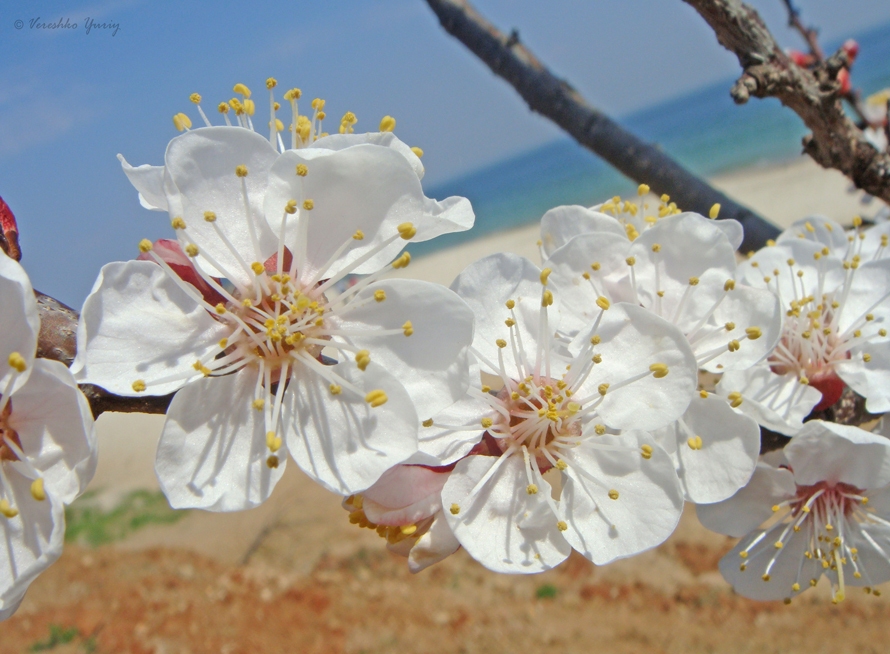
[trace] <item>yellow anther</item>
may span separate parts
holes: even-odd
[[[140,252],[145,253],[149,252],[153,249],[153,245],[151,241],[147,239],[142,239],[138,245]]]
[[[496,345],[500,348],[506,348],[507,344],[506,340],[502,339],[497,339],[496,341]]]
[[[363,371],[366,369],[370,362],[370,354],[368,350],[361,350],[355,354],[355,360],[359,369]]]
[[[716,203],[709,209],[709,216],[711,219],[715,219],[718,217],[721,207],[721,203]]]
[[[635,265],[635,261],[636,263],[635,257],[631,256],[625,259],[627,266],[631,266]]]
[[[252,405],[251,403],[252,408],[259,411],[264,409],[265,404],[265,400],[261,398],[260,398],[253,400]]]
[[[219,303],[215,306],[215,310],[217,314],[222,315],[226,313],[227,311],[226,307],[221,303]]]
[[[241,303],[243,307],[248,308],[253,306],[253,302],[248,298],[245,298]]]
[[[650,191],[650,186],[646,184],[640,184],[638,187],[638,194],[642,196],[648,194]]]
[[[15,517],[19,514],[18,510],[13,507],[9,504],[8,500],[4,499],[0,499],[0,514],[9,519],[11,519]]]
[[[519,393],[515,391],[512,391],[510,395],[511,399],[515,401],[519,399],[520,397]]]
[[[730,406],[734,408],[738,408],[742,404],[743,400],[741,393],[737,391],[732,391],[734,392],[729,393],[727,397],[730,401]]]
[[[388,398],[385,392],[381,389],[377,389],[369,392],[365,397],[365,401],[372,407],[378,407],[386,403]]]
[[[781,541],[776,541],[774,544],[775,549],[782,549],[784,545],[783,544]]]
[[[702,389],[699,392],[699,394],[702,399],[706,399],[709,397],[709,393],[706,390]]]
[[[402,326],[403,333],[406,337],[410,337],[414,332],[413,326],[411,321],[406,321]]]
[[[482,385],[481,387],[481,391],[484,393],[490,393],[491,389],[491,387],[487,385]]]
[[[544,268],[540,274],[540,280],[541,284],[546,286],[548,282],[549,275],[552,273],[552,269],[548,268]]]
[[[818,260],[822,257],[821,253],[817,252],[813,254],[813,256],[814,260]]]
[[[591,344],[596,345],[600,343],[601,341],[601,337],[597,334],[596,334],[592,336],[590,340]]]
[[[209,223],[216,221],[217,217],[214,211],[204,211],[203,214],[204,220]]]
[[[405,536],[411,536],[417,531],[417,527],[414,523],[409,525],[404,525],[399,528],[400,532]]]
[[[190,118],[186,114],[182,113],[178,113],[173,116],[173,122],[176,129],[181,132],[187,129],[191,128],[192,124]]]
[[[226,102],[223,102],[219,103],[218,108],[219,113],[223,114],[227,114],[229,110],[229,106]]]
[[[281,448],[282,444],[282,439],[276,435],[274,431],[269,431],[266,435],[266,444],[268,449],[272,452],[277,452]]]
[[[374,299],[378,302],[383,302],[386,298],[386,294],[384,290],[383,289],[379,289],[374,292]]]
[[[319,111],[324,108],[325,104],[325,100],[320,98],[316,98],[312,100],[311,105],[312,108]]]
[[[649,366],[650,371],[653,373],[653,377],[658,378],[662,378],[668,375],[669,370],[667,365],[663,363],[654,363]]]
[[[601,383],[598,387],[598,391],[601,396],[605,396],[607,394],[609,386],[611,386],[607,383]]]
[[[647,444],[641,446],[641,457],[647,460],[651,459],[654,450],[652,446]]]
[[[661,245],[657,243],[656,243],[651,246],[651,251],[656,253],[661,251]]]
[[[873,321],[874,319],[874,314],[873,314],[870,313],[865,316],[866,321]]]
[[[763,575],[761,577],[764,582],[766,582],[770,581],[770,576],[768,573]]]
[[[869,353],[863,353],[863,361],[867,363],[870,362],[872,357],[871,356]]]
[[[744,559],[748,557],[748,552],[746,551],[741,551],[739,554],[740,558]]]
[[[171,221],[171,227],[174,229],[185,229],[186,225],[184,221],[181,217],[174,217]]]
[[[728,292],[729,291],[733,290],[735,287],[735,282],[733,279],[729,279],[725,282],[724,287],[724,291]]]
[[[238,93],[247,98],[251,97],[251,92],[247,86],[241,83],[236,83],[233,88],[233,92]]]
[[[291,215],[295,214],[297,210],[297,200],[291,199],[286,203],[284,211],[288,214]]]
[[[269,77],[266,81],[266,88],[270,90],[276,87],[277,85],[277,81],[275,78]]]
[[[362,240],[364,239],[364,235],[363,231],[359,229],[354,233],[352,238],[355,240]]]
[[[610,308],[610,301],[604,296],[599,296],[596,301],[596,305],[601,309],[605,311]]]
[[[595,354],[592,358],[592,362],[596,364],[600,364],[602,361],[602,355],[600,354]]]
[[[342,387],[339,385],[333,383],[329,385],[329,390],[332,395],[338,395],[342,393]]]
[[[687,440],[687,444],[689,448],[696,451],[701,450],[703,446],[703,442],[701,436],[696,435],[691,437]]]
[[[308,167],[304,164],[301,163],[296,166],[296,174],[301,177],[305,177],[308,173]]]
[[[505,324],[507,327],[511,327],[515,326],[516,322],[511,318],[509,318],[505,320]]]
[[[416,233],[416,229],[412,222],[406,222],[398,225],[397,228],[399,234],[402,239],[408,240],[414,237]]]
[[[662,194],[660,198],[661,202],[666,204],[667,203],[670,201],[670,196],[667,194]]]
[[[223,350],[228,346],[228,339],[224,337],[218,342],[218,346]]]
[[[801,375],[799,379],[799,383],[803,385],[809,385],[809,380],[807,376]]]
[[[562,471],[566,470],[568,468],[568,464],[563,460],[561,459],[556,461],[556,468]]]
[[[404,252],[397,258],[391,264],[394,269],[399,269],[407,267],[411,260],[411,255],[408,251]]]
[[[737,339],[732,339],[728,344],[728,351],[733,352],[738,351],[740,348],[740,343]]]
[[[248,168],[244,164],[236,166],[235,173],[238,178],[243,178],[248,176]]]
[[[747,336],[749,340],[756,340],[762,336],[762,332],[760,328],[755,326],[749,327],[745,330]]]
[[[133,382],[131,386],[133,391],[139,393],[137,392],[142,392],[146,390],[146,384],[144,380],[139,379]]]
[[[433,419],[427,419],[422,422],[422,426],[427,428],[433,426],[434,422]]]
[[[534,495],[538,493],[538,486],[535,484],[530,484],[526,486],[526,491],[528,495]]]
[[[510,310],[511,310],[515,307],[515,303],[514,300],[510,299],[505,303],[506,308]]]
[[[863,222],[861,217],[857,215],[852,217],[852,222],[853,226],[857,228],[861,226]]]
[[[558,520],[557,525],[558,530],[562,531],[566,531],[568,528],[567,522],[563,521],[559,521]]]
[[[314,209],[314,201],[311,199],[307,199],[303,201],[302,206],[304,210],[310,211]]]
[[[458,504],[454,503],[452,503],[449,510],[452,515],[456,515],[460,513],[460,508]]]
[[[492,418],[484,417],[486,418],[481,419],[480,423],[483,428],[487,429],[491,427],[493,423],[494,422],[490,419]]]
[[[736,327],[735,323],[733,322],[726,322],[724,326],[727,331],[733,331]]]
[[[250,266],[253,272],[257,275],[261,275],[265,272],[265,268],[262,263],[258,262],[253,262]]]
[[[384,132],[391,132],[395,130],[396,124],[396,120],[392,116],[386,115],[381,120],[379,126],[379,131]]]
[[[284,95],[284,99],[291,101],[296,100],[300,98],[302,94],[301,89],[297,88],[293,88],[287,91],[286,91]]]
[[[545,290],[542,294],[541,306],[544,307],[551,306],[553,303],[553,293],[549,290]]]
[[[606,433],[606,429],[605,425],[601,424],[596,424],[594,430],[597,435],[603,435]]]
[[[697,276],[693,276],[689,278],[689,285],[691,286],[695,286],[699,284],[700,280]]]
[[[8,365],[17,371],[17,372],[22,373],[27,369],[27,365],[26,361],[22,355],[18,352],[12,352],[8,358]]]
[[[46,495],[44,481],[43,477],[39,477],[31,483],[30,492],[33,498],[38,501],[43,501],[46,499]]]
[[[194,244],[186,244],[185,251],[188,256],[193,258],[197,256],[199,252],[198,247]]]
[[[419,158],[423,158],[424,152],[420,147],[414,146],[410,148],[413,153]]]
[[[266,463],[267,467],[271,469],[276,469],[279,465],[279,458],[275,455],[271,455],[267,458]]]
[[[612,489],[608,491],[608,495],[610,499],[615,500],[619,499],[619,493],[616,489]]]

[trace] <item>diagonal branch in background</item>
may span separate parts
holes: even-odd
[[[842,49],[819,64],[811,71],[797,66],[781,49],[755,10],[737,0],[683,0],[700,14],[714,31],[720,43],[736,55],[744,72],[730,92],[736,103],[743,104],[751,97],[774,97],[797,114],[813,133],[803,138],[803,150],[823,167],[837,169],[851,179],[857,187],[890,203],[890,153],[877,151],[843,111],[837,74],[849,64],[847,54]]]
[[[740,249],[744,251],[758,249],[779,233],[778,229],[750,210],[734,201],[685,169],[658,148],[641,140],[591,105],[567,82],[556,77],[524,46],[519,43],[518,34],[505,35],[487,21],[465,0],[426,0],[445,30],[460,41],[495,73],[511,84],[532,110],[550,119],[582,145],[601,157],[625,175],[639,182],[649,184],[658,194],[667,193],[682,208],[707,215],[712,205],[718,203],[722,205],[720,217],[737,219],[744,226],[745,238]]]

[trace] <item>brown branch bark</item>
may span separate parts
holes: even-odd
[[[519,40],[518,34],[505,35],[486,20],[465,0],[426,0],[445,30],[459,40],[494,72],[512,85],[532,110],[550,119],[578,141],[631,179],[647,184],[659,194],[667,193],[681,208],[707,214],[713,204],[721,203],[720,218],[734,218],[743,224],[746,233],[741,251],[757,249],[776,236],[779,230],[749,209],[737,203],[688,171],[656,147],[641,140],[588,103],[569,83],[554,76]]]
[[[36,294],[41,324],[38,340],[37,357],[59,361],[69,367],[73,361],[76,353],[76,330],[79,317],[77,312],[49,296],[37,291]],[[174,395],[160,396],[125,397],[112,394],[97,386],[89,384],[81,384],[80,387],[89,401],[94,418],[98,418],[104,411],[152,413],[165,413]]]
[[[877,151],[865,138],[862,132],[844,113],[840,96],[840,86],[836,80],[838,72],[849,64],[843,49],[816,65],[812,71],[797,66],[783,52],[755,10],[737,0],[684,0],[696,10],[712,28],[721,44],[736,55],[744,72],[731,90],[732,98],[741,105],[751,97],[774,97],[797,114],[813,133],[803,138],[803,150],[823,167],[837,169],[851,179],[857,187],[890,203],[890,153]]]

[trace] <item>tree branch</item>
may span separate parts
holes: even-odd
[[[59,361],[65,365],[70,366],[76,354],[76,333],[79,316],[77,312],[49,296],[37,291],[36,295],[41,324],[38,340],[37,357]],[[80,388],[89,401],[94,418],[98,418],[104,411],[152,413],[165,413],[174,395],[160,396],[125,397],[112,394],[97,386],[89,384],[81,384]]]
[[[712,205],[718,203],[722,205],[720,218],[733,218],[744,224],[745,234],[742,251],[757,249],[779,233],[778,229],[748,209],[730,199],[685,169],[656,147],[641,140],[592,106],[568,83],[555,77],[519,40],[517,32],[506,36],[487,21],[465,0],[426,0],[445,30],[459,40],[494,72],[512,85],[532,110],[550,119],[584,146],[594,152],[631,179],[647,184],[658,193],[667,193],[682,208],[707,215]]]
[[[837,169],[851,179],[857,187],[890,203],[890,153],[877,151],[867,140],[862,132],[844,113],[840,96],[840,85],[837,81],[838,73],[850,64],[843,48],[810,70],[797,66],[780,48],[756,11],[737,0],[684,0],[696,10],[712,28],[721,44],[736,55],[744,72],[731,90],[732,98],[741,105],[751,97],[774,97],[797,114],[813,133],[803,138],[803,150],[823,167]]]

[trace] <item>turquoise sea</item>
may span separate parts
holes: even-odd
[[[779,162],[799,156],[801,138],[807,131],[798,117],[773,99],[764,100],[752,99],[745,105],[735,105],[728,93],[735,78],[728,78],[683,96],[617,119],[621,124],[648,141],[656,143],[697,175],[707,176],[753,165]],[[411,247],[412,254],[419,255],[459,244],[493,232],[534,222],[548,209],[561,204],[591,205],[613,195],[634,192],[636,185],[568,137],[544,145],[509,159],[427,189],[429,197],[464,196],[471,200],[477,216],[475,228],[465,233],[447,235]],[[890,22],[871,30],[854,35],[861,48],[852,72],[853,84],[867,95],[890,86]],[[829,42],[825,51],[834,52],[841,44]],[[588,97],[595,107],[597,98]]]

